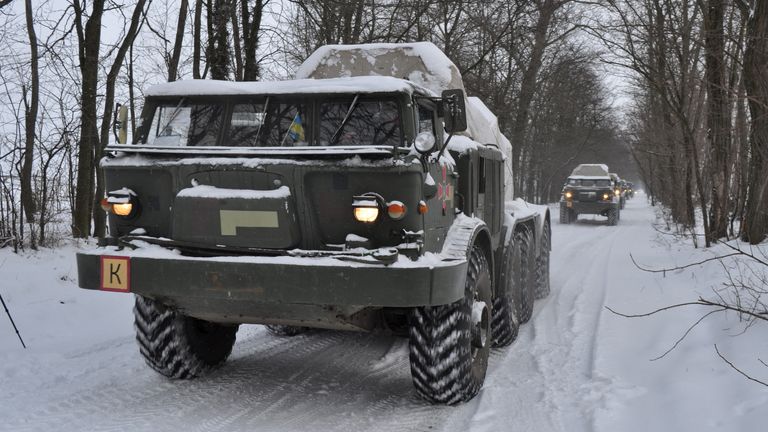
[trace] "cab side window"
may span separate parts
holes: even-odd
[[[418,107],[417,115],[418,115],[417,121],[418,129],[417,133],[429,132],[435,135],[434,120],[434,111],[430,108],[420,103],[419,102]]]

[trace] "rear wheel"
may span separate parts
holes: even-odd
[[[542,237],[540,252],[536,260],[536,279],[535,298],[540,299],[544,298],[550,294],[550,274],[549,270],[550,252],[551,228],[548,222],[544,226]]]
[[[238,325],[227,325],[210,322],[186,316],[173,309],[151,299],[137,295],[134,310],[136,336],[142,356],[150,367],[166,377],[178,379],[186,379],[201,376],[221,366],[231,353]]]
[[[519,289],[517,275],[519,271],[519,251],[513,243],[508,246],[504,254],[504,258],[500,270],[499,284],[495,289],[493,302],[492,325],[493,345],[496,347],[502,347],[510,345],[516,338],[518,334],[520,324],[517,311],[517,298]]]
[[[469,400],[478,393],[483,384],[486,373],[491,340],[491,277],[488,263],[481,249],[475,246],[470,253],[466,281],[464,298],[448,305],[419,307],[413,309],[409,329],[409,356],[413,383],[419,395],[430,402],[451,405]]]
[[[533,252],[533,240],[531,231],[525,227],[515,232],[515,244],[519,249],[519,271],[517,272],[518,280],[518,286],[520,289],[520,299],[518,311],[518,316],[521,323],[525,323],[529,321],[532,316],[535,294],[535,258]]]

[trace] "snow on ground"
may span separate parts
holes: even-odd
[[[20,255],[0,249],[0,290],[29,347],[23,351],[4,312],[0,310],[0,430],[19,431],[156,431],[305,430],[442,431],[649,431],[762,430],[768,417],[768,388],[746,380],[717,357],[713,345],[738,366],[766,382],[768,371],[757,359],[768,360],[766,325],[759,322],[746,331],[736,315],[713,315],[696,327],[680,345],[661,360],[649,361],[665,352],[707,310],[694,307],[665,312],[646,318],[627,319],[610,313],[605,305],[624,313],[640,313],[709,295],[725,280],[723,267],[716,262],[664,274],[640,272],[631,263],[629,253],[645,266],[657,268],[683,264],[723,253],[725,249],[699,250],[653,229],[654,213],[640,198],[628,202],[618,227],[606,226],[605,218],[586,216],[573,225],[553,225],[552,295],[536,303],[534,315],[511,348],[493,351],[484,389],[473,401],[457,407],[433,407],[416,398],[410,382],[406,341],[393,337],[325,331],[289,338],[272,337],[259,326],[242,326],[231,359],[222,369],[200,380],[169,382],[144,365],[133,340],[131,295],[81,290],[76,287],[75,246]]]

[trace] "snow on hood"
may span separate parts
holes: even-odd
[[[272,190],[231,189],[223,188],[218,188],[214,186],[204,185],[200,185],[189,188],[182,189],[177,195],[178,197],[221,199],[233,198],[257,200],[260,199],[271,199],[288,198],[291,194],[289,188],[285,186]]]
[[[363,76],[322,79],[304,79],[280,81],[238,82],[215,80],[186,80],[164,83],[152,86],[145,92],[145,96],[206,96],[267,95],[306,94],[349,93],[384,93],[403,92],[411,94],[415,91],[428,94],[430,92],[411,81],[390,77],[381,77]]]

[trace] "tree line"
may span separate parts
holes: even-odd
[[[765,53],[765,23],[740,4],[643,0],[585,2],[573,0],[379,0],[208,0],[64,1],[0,0],[0,39],[9,42],[0,47],[0,98],[0,238],[11,244],[46,244],[46,225],[67,226],[75,238],[104,235],[105,216],[98,203],[105,191],[98,163],[111,136],[115,102],[128,102],[133,132],[143,89],[149,84],[180,79],[264,80],[290,78],[296,67],[315,49],[324,44],[431,41],[443,50],[459,68],[469,94],[479,96],[496,115],[513,148],[507,160],[516,196],[541,204],[558,200],[565,177],[577,163],[604,162],[621,175],[645,184],[653,200],[670,207],[676,220],[693,228],[696,208],[707,216],[707,239],[722,238],[721,221],[740,221],[741,231],[765,234],[767,222],[760,226],[759,205],[768,188],[754,177],[765,164],[765,134],[754,120],[765,113],[765,100],[749,82],[767,69],[759,67],[759,53]],[[633,78],[634,102],[629,113],[620,114],[605,83],[606,65],[619,67]],[[709,6],[722,4],[722,20]],[[52,212],[52,202],[66,209]],[[751,234],[748,239],[759,242],[760,235]]]
[[[687,229],[694,232],[700,224],[706,246],[720,239],[738,237],[755,244],[765,240],[768,230],[768,86],[768,2],[756,0],[727,1],[721,0],[631,0],[607,2],[604,6],[612,21],[593,27],[593,33],[605,46],[610,54],[608,61],[633,72],[635,94],[626,132],[636,161],[652,200],[669,208],[673,219]]]

